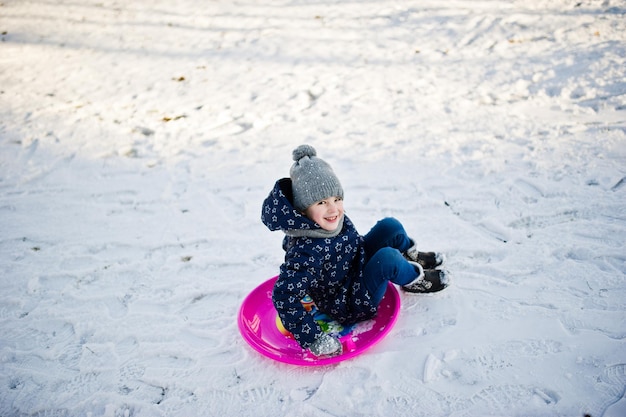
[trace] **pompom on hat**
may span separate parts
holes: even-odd
[[[292,181],[293,201],[294,206],[298,211],[303,211],[316,202],[331,197],[337,196],[343,198],[343,189],[337,177],[328,163],[317,157],[316,149],[309,145],[299,145],[292,153],[294,162],[290,170],[290,176]]]

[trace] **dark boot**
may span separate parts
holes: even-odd
[[[403,254],[406,259],[410,261],[419,263],[424,269],[433,269],[443,264],[445,260],[445,256],[441,253],[431,252],[419,252],[416,245],[413,240],[410,241],[414,244]]]
[[[409,262],[414,265],[420,274],[416,279],[401,287],[404,291],[412,293],[428,293],[440,291],[447,287],[449,284],[449,274],[446,270],[427,269],[423,269],[420,264],[413,262]]]

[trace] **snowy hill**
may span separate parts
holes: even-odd
[[[614,0],[303,1],[299,0],[228,1],[2,0],[0,8],[0,416],[570,416],[617,417],[626,414],[626,2]],[[300,368],[271,361],[252,350],[237,333],[236,316],[242,300],[255,286],[276,274],[282,261],[281,234],[269,232],[260,222],[260,207],[276,179],[288,175],[292,148],[308,142],[334,167],[345,189],[345,210],[363,234],[382,216],[397,216],[425,250],[445,251],[453,286],[433,296],[402,295],[402,314],[387,338],[361,356],[327,368]]]

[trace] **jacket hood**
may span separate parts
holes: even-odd
[[[282,178],[276,182],[272,190],[263,203],[261,219],[270,231],[281,230],[288,234],[300,231],[308,231],[322,229],[318,225],[293,207],[293,196],[290,178]]]

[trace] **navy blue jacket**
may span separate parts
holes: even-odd
[[[311,314],[307,312],[301,300],[307,295],[311,297],[318,309],[343,324],[353,323],[371,318],[376,314],[377,307],[370,302],[371,296],[362,283],[365,255],[363,237],[359,235],[353,224],[345,215],[341,232],[333,237],[313,237],[323,230],[318,224],[309,219],[294,208],[292,202],[291,179],[283,178],[277,182],[263,204],[262,213],[262,221],[271,230],[281,230],[286,233],[283,243],[285,254],[285,262],[281,265],[279,277],[274,287],[272,297],[274,305],[285,328],[291,332],[302,347],[307,348],[323,333]]]

